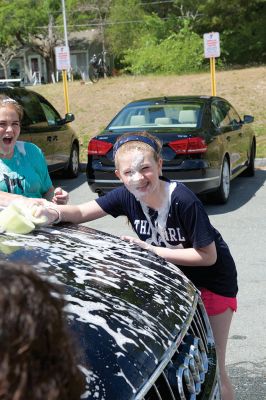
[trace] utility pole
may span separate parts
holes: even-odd
[[[65,68],[62,72],[63,79],[63,83],[64,93],[65,103],[66,113],[69,113],[70,109],[69,104],[68,85],[67,80],[67,72]],[[64,25],[64,29],[65,47],[67,48],[69,56],[70,57],[68,42],[67,31],[66,17],[65,8],[65,1],[63,0],[61,0],[62,2],[63,21]]]
[[[65,6],[65,2],[64,0],[60,0],[62,1],[62,10],[63,16],[64,32],[65,46],[69,47],[68,46],[68,42],[67,29],[66,17]]]

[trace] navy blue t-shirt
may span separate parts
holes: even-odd
[[[113,190],[105,195],[96,200],[100,207],[107,213],[114,217],[123,216],[127,216],[138,237],[142,240],[154,245],[159,246],[173,248],[199,248],[207,246],[215,241],[217,253],[217,261],[213,266],[201,267],[197,266],[191,267],[177,265],[189,279],[199,288],[206,288],[218,294],[229,297],[235,297],[238,291],[237,282],[237,274],[235,264],[228,247],[220,234],[211,224],[202,203],[194,194],[191,190],[181,183],[175,182],[168,182],[169,186],[169,201],[162,215],[155,210],[146,207],[139,201],[123,186]]]

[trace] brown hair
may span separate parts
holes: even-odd
[[[10,106],[8,107],[13,107],[16,111],[18,115],[20,123],[21,121],[24,113],[23,108],[16,100],[5,95],[0,95],[0,108]]]
[[[53,400],[78,400],[85,389],[85,382],[81,373],[77,366],[77,362],[75,358],[73,344],[67,329],[63,312],[64,301],[58,287],[44,280],[28,265],[17,265],[6,262],[0,262],[0,399],[11,400],[42,400],[46,399]]]
[[[155,136],[146,131],[142,131],[140,132],[132,132],[126,133],[119,137],[116,142],[120,141],[128,137],[133,136],[140,136],[148,138],[154,142],[155,144],[156,150],[148,144],[137,139],[126,142],[121,145],[116,152],[115,157],[115,165],[117,169],[118,167],[118,157],[120,155],[125,153],[136,149],[148,151],[152,152],[155,160],[157,163],[161,157],[162,144],[160,140]]]

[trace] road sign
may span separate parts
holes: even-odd
[[[57,70],[69,70],[71,66],[70,60],[70,56],[69,47],[67,46],[57,46],[59,47],[55,47],[56,65]]]
[[[204,54],[205,58],[210,58],[214,57],[215,58],[220,57],[220,44],[219,33],[217,32],[213,32],[209,33],[205,33],[204,36]]]

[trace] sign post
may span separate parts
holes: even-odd
[[[65,105],[66,113],[69,113],[70,110],[69,103],[68,87],[67,80],[67,72],[70,68],[70,56],[69,47],[67,46],[58,46],[60,47],[55,47],[56,65],[57,70],[61,70],[62,71],[63,83],[64,93]]]
[[[210,33],[205,33],[204,36],[204,54],[205,58],[209,58],[210,60],[211,83],[211,90],[212,96],[216,96],[216,89],[215,68],[215,59],[216,57],[220,57],[220,44],[219,33],[217,32],[212,32]]]

